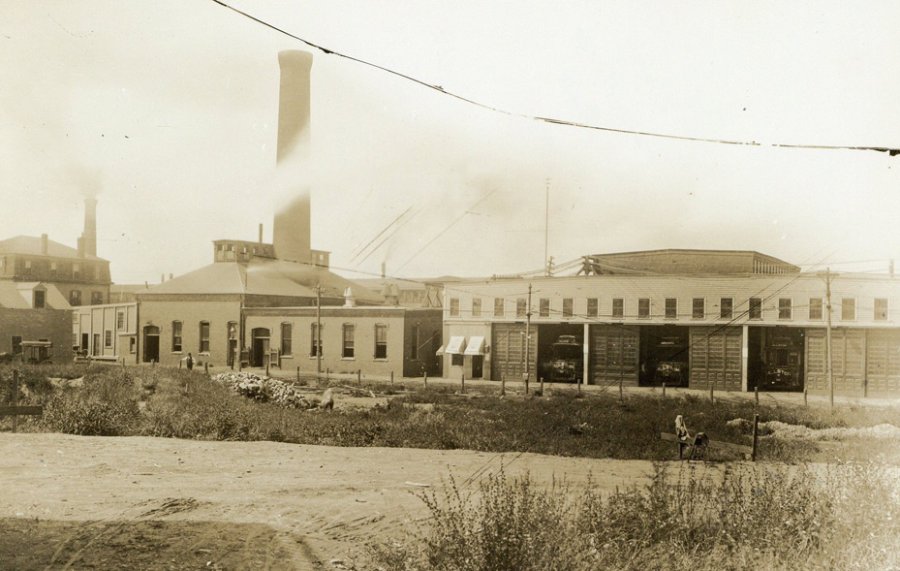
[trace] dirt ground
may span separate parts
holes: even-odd
[[[477,488],[476,479],[503,466],[507,476],[528,473],[540,483],[563,477],[574,487],[585,484],[589,473],[596,488],[607,490],[643,483],[652,466],[647,462],[550,457],[532,454],[495,454],[461,451],[306,446],[266,442],[212,442],[138,437],[116,438],[0,433],[0,569],[29,571],[35,569],[258,569],[262,570],[351,569],[363,559],[367,543],[400,535],[423,524],[426,512],[416,493],[441,487],[451,473],[464,491]]]

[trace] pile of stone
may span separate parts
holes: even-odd
[[[271,402],[287,408],[296,408],[305,409],[314,408],[318,405],[304,396],[293,386],[280,380],[245,372],[227,372],[214,375],[212,379],[225,385],[238,394],[262,402]]]

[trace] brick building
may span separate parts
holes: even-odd
[[[36,282],[22,282],[0,281],[0,357],[27,360],[33,358],[40,361],[47,359],[58,363],[70,360],[72,349],[72,319],[68,304],[61,292],[53,285]],[[50,345],[35,348],[34,353],[28,347],[22,346],[32,342],[39,342]]]

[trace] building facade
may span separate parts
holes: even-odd
[[[665,250],[586,257],[581,276],[514,278],[459,282],[445,292],[443,357],[446,374],[495,379],[522,379],[527,370],[531,379],[577,381],[599,385],[651,386],[664,384],[704,389],[713,386],[718,390],[807,390],[821,392],[828,389],[825,362],[829,290],[831,303],[831,353],[836,393],[859,395],[900,394],[900,281],[889,275],[801,273],[797,267],[755,252]]]
[[[138,307],[136,303],[123,303],[76,307],[72,312],[72,331],[73,345],[78,356],[99,360],[108,360],[135,364],[140,362],[137,339]]]

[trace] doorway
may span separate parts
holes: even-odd
[[[251,333],[251,350],[250,363],[251,367],[264,367],[266,357],[269,351],[270,333],[269,329],[265,328],[254,328]]]
[[[152,362],[159,362],[160,332],[159,327],[153,326],[144,326],[144,341],[143,362],[147,363]]]

